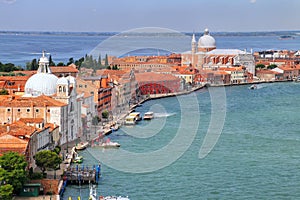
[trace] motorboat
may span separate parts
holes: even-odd
[[[131,116],[135,117],[135,121],[140,121],[142,119],[140,113],[141,112],[133,112],[128,115]]]
[[[96,187],[95,185],[90,185],[90,187],[89,200],[97,200],[97,196]]]
[[[135,116],[127,116],[125,119],[125,125],[135,125],[136,124],[136,120]]]
[[[99,200],[131,200],[127,197],[117,196],[109,196],[103,197],[105,196],[99,196]],[[89,200],[97,200],[97,198],[96,185],[91,185],[90,188],[89,196]]]
[[[257,89],[257,86],[254,84],[250,86],[249,89],[253,89],[251,90],[256,89]]]
[[[116,142],[112,142],[109,138],[104,142],[100,143],[99,146],[105,148],[110,148],[118,147],[122,146],[118,143]]]
[[[83,157],[81,156],[75,156],[74,160],[73,158],[73,163],[81,164],[83,161]]]
[[[107,196],[105,197],[101,197],[98,199],[103,200],[131,200],[127,197],[117,196]]]
[[[83,156],[79,156],[77,152],[74,150],[73,151],[74,158],[72,160],[73,163],[75,163],[79,164],[83,162]]]
[[[78,150],[83,150],[87,148],[89,144],[88,142],[81,142],[77,144],[76,143],[75,149]]]
[[[143,120],[144,119],[145,120],[149,120],[153,119],[154,115],[154,112],[149,112],[151,111],[147,112],[144,114]]]

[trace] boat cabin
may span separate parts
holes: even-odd
[[[125,120],[125,125],[132,125],[136,124],[136,117],[134,116],[130,116],[130,115],[126,117]]]

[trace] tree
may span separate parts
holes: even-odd
[[[54,152],[50,150],[45,150],[38,152],[35,156],[35,161],[37,166],[41,169],[44,174],[46,170],[51,169],[56,170],[59,166],[61,164],[62,160],[60,156]]]
[[[62,62],[60,62],[56,65],[59,66],[64,66],[66,65]]]
[[[25,169],[26,169],[27,163],[25,157],[15,152],[9,152],[0,157],[0,167],[1,165],[0,172],[0,182],[5,184],[1,186],[1,192],[10,191],[9,186],[5,186],[6,187],[2,188],[4,185],[11,185],[13,188],[15,193],[19,192],[25,182],[26,182],[27,178],[27,173]]]
[[[69,57],[69,63],[68,61],[67,66],[74,63],[74,60],[72,56],[70,59]]]
[[[11,200],[13,197],[13,190],[14,190],[13,186],[9,184],[4,184],[6,185],[1,185],[0,188],[0,199],[3,200]]]
[[[106,110],[105,109],[102,113],[102,118],[107,119],[109,116],[109,112]]]
[[[102,66],[101,54],[99,54],[98,61],[98,65],[100,69],[104,66]]]
[[[52,56],[50,54],[49,59],[49,66],[55,66],[55,64],[52,59]]]
[[[108,59],[108,55],[106,53],[105,58],[105,67],[108,67],[109,66]]]
[[[268,69],[273,69],[279,67],[275,64],[270,64],[272,65],[268,65],[267,68]]]
[[[257,69],[261,69],[265,68],[265,65],[263,64],[258,64],[254,67]]]
[[[0,95],[8,95],[9,94],[7,90],[6,89],[2,89],[1,91],[0,89]]]

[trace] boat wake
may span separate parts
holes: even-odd
[[[175,113],[154,113],[154,117],[156,118],[160,118],[169,117],[177,114]]]

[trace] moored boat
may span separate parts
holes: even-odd
[[[144,114],[143,120],[144,119],[145,120],[149,120],[153,119],[154,115],[154,112],[149,112],[151,111],[147,112]]]
[[[76,144],[75,149],[78,150],[82,150],[86,149],[89,144],[88,142],[81,142],[78,144]]]

